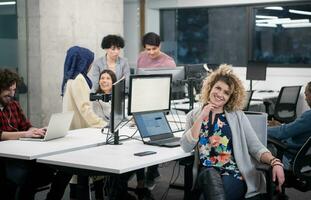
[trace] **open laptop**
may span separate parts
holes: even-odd
[[[133,116],[136,124],[144,143],[152,145],[162,146],[169,147],[176,147],[180,145],[180,138],[174,136],[164,112],[142,112],[140,113],[133,113]],[[144,139],[150,139],[147,143]]]
[[[72,112],[66,112],[64,113],[58,113],[52,114],[48,125],[47,130],[44,137],[42,138],[19,138],[20,140],[29,141],[46,141],[62,137],[66,136],[66,135],[69,130],[74,113]]]

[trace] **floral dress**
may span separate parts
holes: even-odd
[[[203,120],[200,132],[200,136],[198,144],[199,150],[199,156],[201,163],[202,167],[213,167],[220,172],[221,175],[231,175],[238,179],[243,180],[242,176],[235,161],[233,152],[232,143],[232,137],[231,130],[224,113],[220,113],[215,115],[214,124],[211,123],[212,116],[210,113],[209,119]]]

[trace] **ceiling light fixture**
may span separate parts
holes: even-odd
[[[295,20],[285,21],[281,24],[293,24],[304,23],[308,23],[311,21],[308,19],[299,19]]]
[[[289,9],[289,12],[292,13],[304,15],[311,15],[311,12],[307,11],[303,11],[299,10]]]
[[[262,23],[264,22],[274,24],[282,24],[282,23],[291,21],[291,19],[289,18],[280,18],[276,19],[266,19],[256,20],[256,23]]]
[[[287,28],[300,28],[311,27],[311,23],[298,23],[296,24],[282,24],[282,27]]]
[[[278,19],[278,17],[274,16],[258,15],[256,15],[256,18],[261,19]]]
[[[0,6],[5,5],[14,5],[17,3],[14,1],[10,1],[8,2],[0,2]]]
[[[268,6],[270,7],[265,7],[265,9],[274,10],[283,10],[283,8],[279,6]]]
[[[256,23],[256,26],[261,27],[271,27],[275,28],[278,26],[276,24],[272,24],[260,23]]]

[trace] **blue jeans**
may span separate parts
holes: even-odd
[[[227,200],[237,200],[244,199],[245,194],[247,189],[245,181],[240,180],[236,178],[231,175],[225,175],[221,176],[226,197]]]

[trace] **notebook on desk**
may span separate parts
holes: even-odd
[[[46,141],[62,137],[66,136],[66,135],[69,130],[74,113],[72,112],[66,112],[64,113],[58,113],[52,114],[48,125],[47,130],[44,137],[42,138],[19,138],[20,140],[27,141]]]
[[[144,142],[144,143],[152,145],[162,146],[169,147],[176,147],[180,145],[180,139],[179,137],[175,137],[172,131],[164,112],[146,112],[144,113],[133,113],[133,116],[138,129],[141,136]],[[147,143],[144,139],[150,139]]]

